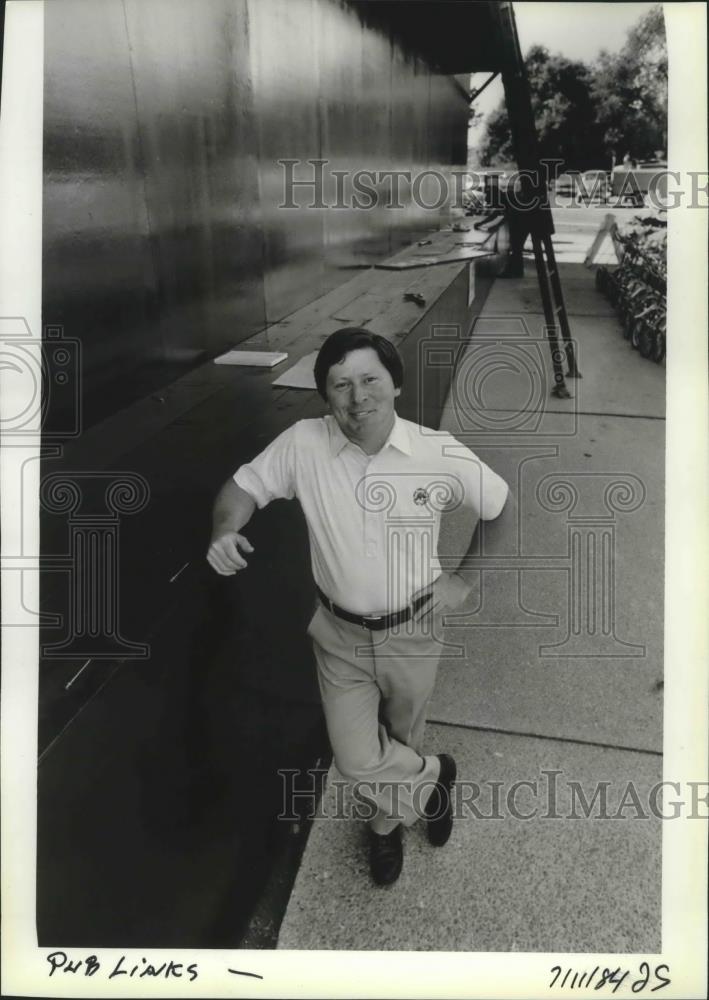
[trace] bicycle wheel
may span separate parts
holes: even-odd
[[[658,326],[655,331],[653,350],[651,358],[655,363],[660,363],[666,358],[666,325],[664,319]]]
[[[637,346],[639,352],[643,358],[650,359],[654,359],[656,347],[656,328],[651,318],[638,321],[636,338],[638,342],[633,346]]]
[[[624,288],[624,292],[619,302],[619,314],[623,327],[623,334],[626,339],[632,339],[634,320],[644,309],[645,292],[646,286],[636,278],[632,278]],[[636,347],[638,343],[634,342],[632,346]]]

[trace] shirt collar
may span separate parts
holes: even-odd
[[[399,416],[395,414],[395,420],[391,431],[381,450],[384,451],[387,447],[391,446],[407,455],[411,455],[412,450],[409,429]],[[346,445],[352,443],[342,431],[333,415],[328,415],[326,419],[329,433],[330,450],[332,457],[337,457]]]
[[[390,445],[407,455],[411,455],[412,449],[410,434],[405,422],[396,415],[394,425],[387,441],[384,447]]]

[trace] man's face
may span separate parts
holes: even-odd
[[[390,374],[372,347],[352,350],[338,363],[331,366],[326,377],[326,394],[331,410],[341,429],[346,436],[357,443],[374,440],[389,433],[393,425],[395,413],[394,401],[400,394],[400,388],[395,388]]]

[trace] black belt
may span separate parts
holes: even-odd
[[[409,621],[412,617],[432,596],[432,592],[424,594],[406,608],[400,611],[380,616],[366,616],[353,613],[341,608],[329,599],[316,584],[318,596],[324,606],[334,615],[350,623],[372,630],[383,630]]]

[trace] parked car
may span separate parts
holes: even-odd
[[[561,195],[567,197],[574,197],[577,185],[577,176],[569,173],[562,173],[556,180],[554,184],[554,191],[556,195]]]
[[[650,190],[651,200],[655,205],[658,200],[663,201],[667,200],[667,165],[665,161],[644,161],[630,169],[623,165],[616,166],[612,173],[611,184],[611,194],[619,199],[623,203],[629,202],[637,207],[643,204]]]
[[[607,202],[609,191],[609,181],[607,173],[602,170],[588,170],[582,174],[577,185],[577,201],[589,203],[592,201]]]

